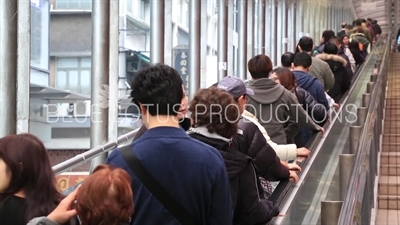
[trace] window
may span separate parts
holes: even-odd
[[[57,66],[56,87],[58,88],[87,95],[91,95],[91,58],[57,58]]]
[[[40,0],[42,1],[35,0],[31,0],[31,47],[30,45],[31,51],[31,65],[37,68],[43,69],[44,70],[48,70],[49,64],[49,31],[48,26],[49,28],[49,17],[48,4],[49,4],[48,0]]]
[[[56,0],[56,9],[62,9],[79,10],[91,10],[92,6],[92,0]]]
[[[144,4],[143,0],[127,0],[126,2],[127,6],[126,8],[128,12],[132,13],[133,16],[140,19],[145,20],[144,15]]]

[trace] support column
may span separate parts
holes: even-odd
[[[371,96],[371,94],[369,93],[364,93],[362,96],[362,107],[366,107],[368,108],[370,104]]]
[[[219,0],[218,3],[218,65],[218,81],[220,80],[227,75],[227,54],[228,48],[227,50],[228,42],[227,44],[228,24],[228,1],[226,0]]]
[[[368,108],[364,107],[358,107],[357,110],[357,126],[359,126],[363,127],[366,119],[366,117],[368,113]]]
[[[208,40],[207,42],[208,30],[208,17],[206,13],[202,13],[201,16],[201,34],[204,34],[200,36],[201,40],[200,39],[201,45],[200,44],[201,57],[201,61],[200,59],[201,66],[200,83],[200,87],[206,87],[207,81],[207,46]],[[202,1],[201,6],[201,11],[203,12],[207,12],[208,3],[209,4],[213,4],[210,2],[206,1]],[[210,51],[212,55],[212,49],[213,49],[210,45]],[[212,22],[209,24],[213,24]]]
[[[16,131],[19,135],[19,133],[24,133],[29,132],[30,104],[30,44],[31,12],[31,6],[30,1],[18,0],[18,27],[17,60],[17,89],[16,93],[17,97],[16,115],[17,119]],[[0,97],[1,101],[4,101],[3,97]],[[7,104],[11,103],[6,101]],[[0,27],[3,29],[3,26]]]
[[[340,213],[343,203],[342,201],[321,201],[321,225],[329,225],[338,224]]]
[[[278,65],[280,65],[280,58],[282,54],[283,54],[288,51],[288,8],[289,6],[287,2],[283,0],[282,5],[282,14],[280,15],[282,18],[282,38],[284,41],[282,39],[282,51],[280,56],[279,54],[278,57]]]
[[[119,40],[119,1],[110,1],[109,30],[109,48],[109,104],[108,111],[109,109],[108,124],[108,141],[115,140],[118,138],[118,104],[119,96],[121,96],[119,88],[124,87],[123,82],[119,82],[119,46],[119,42],[113,40]],[[122,59],[122,60],[126,61],[126,58]],[[125,66],[124,71],[126,71]]]
[[[172,0],[165,0],[164,3],[165,8],[164,35],[164,63],[168,65],[172,66],[172,55],[173,43],[172,39],[173,37],[172,32],[173,34],[172,23]]]
[[[246,70],[247,56],[246,58],[247,52],[247,0],[240,0],[239,3],[239,35],[238,40],[239,38],[238,51],[238,77],[242,79],[242,80],[246,79]]]
[[[343,202],[347,191],[347,190],[351,174],[352,168],[354,164],[354,160],[355,156],[354,154],[340,154],[339,157],[339,169],[340,189],[340,198]]]
[[[361,136],[362,128],[361,126],[350,126],[349,131],[349,140],[350,148],[349,150],[350,154],[357,154],[358,147]]]
[[[189,5],[189,24],[189,72],[190,76],[189,81],[189,92],[190,94],[189,99],[192,99],[195,93],[200,87],[201,52],[200,48],[201,26],[200,20],[201,20],[201,1],[197,0],[190,0]]]
[[[279,3],[274,0],[272,0],[271,3],[271,26],[272,30],[271,31],[271,42],[272,40],[271,46],[270,57],[273,64],[273,66],[278,65],[277,60],[277,44],[278,42],[277,37],[278,39],[277,32],[278,29],[277,24],[277,16],[278,18],[277,11],[277,4]]]
[[[276,37],[275,43],[276,49],[276,59],[274,65],[279,66],[281,65],[280,58],[283,53],[283,35],[284,31],[283,31],[287,25],[288,24],[284,24],[283,17],[284,19],[284,13],[283,8],[284,2],[282,1],[277,1],[276,4],[277,4],[276,15],[276,31],[275,29]]]
[[[165,5],[164,1],[155,0],[151,0],[150,3],[151,10],[150,17],[150,59],[151,63],[164,63],[164,14],[165,10],[164,5]]]
[[[257,35],[258,40],[257,43],[257,54],[265,54],[265,12],[265,1],[267,0],[258,0],[258,19],[259,23]]]
[[[247,48],[245,55],[246,54],[245,72],[245,79],[250,80],[251,76],[247,69],[247,62],[254,56],[258,53],[258,45],[259,47],[258,38],[258,33],[260,32],[259,27],[260,21],[258,15],[259,10],[257,7],[258,5],[256,0],[247,0],[247,22],[246,20],[247,26],[247,30],[246,34],[247,38],[247,44],[246,42]],[[258,0],[259,3],[260,0]]]
[[[16,98],[17,74],[17,42],[18,38],[17,27],[18,26],[16,17],[18,9],[18,1],[4,1],[0,1],[0,53],[0,105],[0,137],[16,133],[16,112],[17,104],[15,100]]]
[[[90,142],[91,149],[104,144],[108,141],[108,116],[109,114],[108,109],[109,105],[104,103],[103,98],[104,86],[109,87],[109,70],[110,54],[109,50],[110,44],[110,19],[110,0],[104,0],[100,1],[96,0],[92,0],[92,57],[91,80],[91,101],[92,105],[91,110],[91,126],[90,133],[91,137]],[[100,164],[104,163],[107,154],[104,154],[94,159],[93,158],[90,171]]]

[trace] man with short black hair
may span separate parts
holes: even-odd
[[[291,52],[288,52],[284,53],[281,57],[281,61],[282,67],[289,68],[289,69],[291,68],[294,57],[295,54]]]
[[[139,175],[131,170],[132,166],[125,161],[122,151],[132,151],[143,166],[169,195],[173,198],[180,207],[186,211],[186,218],[190,217],[198,224],[211,224],[215,225],[226,224],[232,224],[232,206],[230,192],[230,186],[226,169],[220,153],[214,148],[191,138],[179,125],[178,113],[184,94],[183,82],[178,72],[167,65],[156,64],[143,69],[136,73],[131,86],[132,88],[131,96],[140,109],[145,126],[148,130],[138,139],[132,143],[130,148],[119,150],[114,150],[107,159],[107,163],[124,169],[132,176],[132,188],[134,195],[135,211],[130,225],[154,224],[161,225],[179,225],[183,223],[181,218],[177,218],[177,213],[173,215],[170,210],[148,187],[143,184],[143,180],[138,179]]]
[[[315,57],[311,57],[312,61],[312,66],[310,71],[309,71],[311,75],[315,76],[321,83],[326,91],[327,90],[328,90],[334,86],[335,81],[334,76],[327,63]],[[313,39],[305,36],[301,38],[297,46],[296,52],[305,52],[311,56],[311,52],[314,46]]]
[[[317,102],[325,106],[326,110],[329,110],[329,106],[326,97],[324,89],[322,85],[318,80],[318,79],[310,75],[309,72],[312,64],[312,60],[311,56],[304,52],[296,54],[294,58],[293,65],[293,73],[297,81],[297,85],[310,93],[314,98]]]

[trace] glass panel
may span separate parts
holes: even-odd
[[[84,94],[90,95],[91,93],[91,75],[90,70],[84,70],[80,72],[80,79],[81,93]]]
[[[37,67],[40,67],[41,63],[41,48],[42,28],[41,9],[33,6],[31,6],[31,64]]]
[[[58,58],[57,65],[58,68],[78,68],[78,59],[76,58]]]
[[[68,9],[68,0],[57,0],[56,4],[56,8],[59,9]]]
[[[79,67],[84,68],[91,68],[91,58],[81,58],[81,66]]]
[[[133,9],[132,11],[133,7],[133,0],[128,0],[126,1],[127,5],[127,8],[126,8],[128,12],[129,12],[133,13]]]
[[[69,5],[68,9],[80,9],[80,4],[81,0],[69,0]]]
[[[78,71],[69,71],[68,74],[68,78],[69,90],[72,92],[79,92],[80,88],[79,83],[79,75]]]
[[[91,0],[81,0],[81,9],[90,10],[91,8]]]
[[[67,80],[67,72],[65,71],[59,71],[58,70],[56,79],[57,85],[56,83],[57,87],[57,88],[64,89],[68,89]]]

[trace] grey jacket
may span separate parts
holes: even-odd
[[[325,90],[328,90],[334,87],[335,81],[334,75],[331,70],[328,64],[322,60],[315,57],[312,57],[312,65],[310,70],[310,74],[317,78],[322,84]]]
[[[254,95],[249,95],[246,109],[256,117],[260,123],[266,130],[270,136],[271,140],[278,144],[287,144],[289,140],[293,140],[293,139],[299,131],[301,125],[309,129],[315,131],[319,131],[320,127],[314,123],[307,113],[298,102],[295,96],[289,91],[279,84],[276,83],[268,78],[263,78],[261,79],[255,80],[249,83],[248,87],[254,91]]]
[[[61,225],[56,222],[47,218],[48,217],[37,217],[29,221],[27,225]]]

